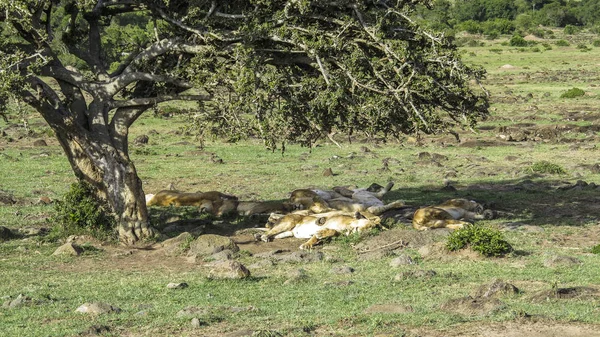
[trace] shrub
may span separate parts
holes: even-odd
[[[561,94],[560,98],[574,98],[578,97],[583,96],[585,95],[585,91],[579,88],[573,87],[575,88],[572,88],[562,94]]]
[[[565,47],[570,46],[570,43],[567,41],[563,39],[559,40],[558,40],[554,42],[555,45],[561,47]]]
[[[593,247],[592,246],[591,253],[594,254],[600,254],[600,244],[597,245]]]
[[[577,45],[577,49],[579,49],[579,51],[588,51],[592,50],[588,48],[585,43],[581,43]]]
[[[106,205],[95,197],[89,184],[82,182],[72,184],[70,190],[64,195],[63,200],[56,201],[54,208],[55,213],[51,216],[49,220],[53,225],[50,235],[50,239],[56,239],[70,235],[77,234],[87,234],[104,239],[110,236],[116,220],[110,214],[107,210]]]
[[[567,172],[560,166],[556,164],[548,162],[549,161],[538,161],[529,167],[529,171],[536,173],[549,174],[563,174]]]
[[[446,245],[447,248],[452,251],[456,251],[468,247],[477,252],[485,256],[502,256],[512,251],[512,247],[504,238],[502,234],[499,230],[488,227],[484,227],[472,225],[468,225],[461,229],[454,231],[448,238]]]
[[[594,40],[592,43],[593,46],[596,47],[600,47],[600,40]]]
[[[512,46],[519,47],[523,47],[528,46],[528,42],[521,36],[517,34],[516,34],[512,36],[509,42],[509,45]]]
[[[573,35],[580,31],[580,28],[577,27],[572,25],[566,25],[563,30],[564,34],[571,35]]]

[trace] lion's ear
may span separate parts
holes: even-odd
[[[356,212],[354,216],[357,219],[366,219],[366,217],[360,212]]]

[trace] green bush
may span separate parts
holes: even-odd
[[[594,40],[592,43],[593,46],[596,47],[600,47],[600,40]]]
[[[451,251],[456,251],[468,247],[477,252],[485,256],[502,256],[512,251],[512,246],[504,239],[503,235],[499,230],[488,227],[484,227],[473,225],[467,225],[467,226],[451,233],[447,240],[446,247]]]
[[[585,95],[585,91],[579,88],[573,87],[575,88],[572,88],[562,94],[561,94],[560,98],[574,98],[578,97],[583,96]]]
[[[53,225],[50,235],[50,240],[77,234],[88,234],[100,238],[105,239],[115,234],[112,230],[114,228],[115,220],[107,210],[106,205],[95,197],[89,184],[82,182],[72,184],[70,190],[64,195],[63,200],[59,200],[55,202],[54,213],[49,220]]]
[[[566,34],[569,35],[573,35],[579,32],[580,30],[580,28],[572,25],[566,25],[563,31],[565,35]]]
[[[593,247],[592,246],[591,253],[594,254],[600,254],[600,244],[597,245]]]
[[[549,161],[540,161],[535,163],[529,167],[529,171],[534,173],[551,174],[563,174],[567,172],[560,166],[556,164],[548,162]]]
[[[555,45],[561,47],[565,47],[570,46],[570,43],[567,41],[563,39],[559,40],[558,40],[554,42]]]
[[[528,42],[521,36],[517,34],[516,34],[512,36],[509,42],[509,45],[512,46],[519,47],[523,47],[528,46]]]

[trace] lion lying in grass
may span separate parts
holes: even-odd
[[[235,211],[237,207],[238,203],[237,197],[219,192],[215,191],[192,193],[188,193],[172,190],[162,190],[155,194],[150,194],[146,195],[146,206],[196,206],[203,212],[211,213],[211,214],[219,216]]]
[[[315,245],[327,238],[333,237],[341,234],[346,235],[376,227],[380,224],[380,218],[367,212],[358,212],[354,215],[339,214],[327,213],[308,215],[293,213],[284,216],[278,219],[272,228],[260,237],[262,241],[267,242],[275,238],[297,237],[309,240],[300,246],[300,249],[310,249]]]
[[[484,210],[483,206],[474,201],[463,199],[451,199],[439,205],[426,207],[418,209],[414,214],[412,222],[414,228],[418,230],[425,230],[439,228],[461,229],[471,221],[481,219],[493,219],[494,213],[490,210]]]
[[[369,188],[358,188],[336,187],[332,190],[306,189],[299,189],[292,192],[289,201],[291,204],[295,204],[298,208],[308,210],[314,213],[321,213],[336,210],[346,212],[367,212],[376,215],[380,215],[389,210],[405,206],[404,201],[397,201],[387,204],[382,201],[383,196],[390,191],[395,183],[391,182],[385,187],[373,183]]]

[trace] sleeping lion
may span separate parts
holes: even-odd
[[[380,218],[367,212],[358,212],[354,215],[338,214],[334,214],[330,216],[319,214],[307,215],[291,213],[282,217],[277,220],[273,227],[260,237],[261,240],[267,242],[273,239],[292,237],[307,239],[309,240],[301,245],[299,249],[310,249],[315,245],[325,239],[339,235],[349,235],[356,232],[364,231],[377,226],[380,224]]]
[[[414,228],[418,230],[425,230],[439,228],[459,229],[470,223],[474,220],[483,219],[493,219],[494,213],[490,210],[484,210],[483,206],[474,201],[465,199],[451,199],[439,205],[420,208],[414,214],[412,222]]]

